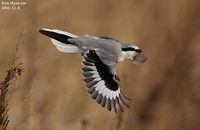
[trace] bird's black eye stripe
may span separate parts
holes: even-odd
[[[125,47],[127,48],[122,48],[122,51],[134,51],[138,53],[141,53],[143,51],[140,49],[136,49],[132,47]]]

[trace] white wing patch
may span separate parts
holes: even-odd
[[[84,83],[86,87],[88,90],[89,95],[99,104],[101,104],[102,107],[106,107],[109,111],[113,111],[117,113],[117,112],[124,111],[124,106],[129,107],[128,103],[127,105],[127,100],[131,100],[130,99],[123,95],[119,86],[118,89],[114,90],[109,89],[108,83],[105,82],[108,82],[101,77],[101,73],[97,66],[100,65],[96,63],[95,59],[92,58],[86,55],[85,55],[82,62],[82,74],[84,79]],[[103,70],[106,71],[108,70]],[[112,80],[111,78],[110,80]]]

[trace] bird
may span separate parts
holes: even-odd
[[[86,34],[82,36],[80,36],[64,31],[56,29],[51,29],[43,28],[39,30],[40,33],[49,37],[52,43],[57,49],[59,51],[65,53],[80,53],[82,57],[81,67],[81,71],[84,85],[87,89],[88,93],[92,98],[94,100],[103,107],[110,111],[117,113],[125,111],[125,108],[130,108],[129,102],[132,100],[122,92],[122,88],[120,84],[120,79],[116,72],[116,65],[124,60],[128,60],[136,64],[140,64],[144,63],[147,59],[142,53],[142,51],[137,45],[133,44],[125,44],[114,39],[109,37],[102,37],[90,35]]]

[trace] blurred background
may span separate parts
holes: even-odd
[[[35,0],[31,1],[25,0],[26,5],[22,6],[20,10],[0,10],[0,81],[2,81],[12,63],[13,57],[16,53],[17,59],[15,64],[22,63],[25,70],[22,76],[16,81],[11,84],[7,98],[9,106],[9,119],[8,130],[196,130],[200,129],[200,45],[200,1],[196,0],[183,0],[179,1],[171,0],[151,0],[147,1],[141,0],[128,0],[124,1],[116,0],[53,0],[44,1],[40,0]],[[145,64],[139,65],[135,65],[127,61],[119,64],[117,70],[125,94],[132,98],[131,108],[122,113],[117,114],[108,111],[93,101],[88,95],[86,90],[83,85],[80,69],[80,54],[65,54],[57,51],[48,38],[38,32],[39,29],[43,27],[61,29],[79,35],[89,34],[99,36],[108,36],[118,40],[124,43],[134,43],[143,49],[144,55],[148,56],[148,60]]]

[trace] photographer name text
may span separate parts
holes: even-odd
[[[21,10],[27,3],[23,1],[1,1],[1,10],[6,10],[10,11],[13,10]]]

